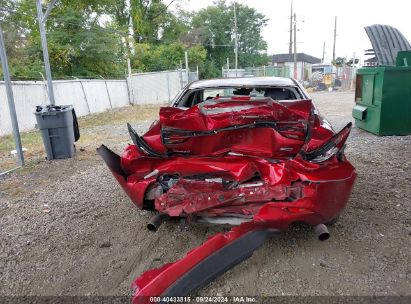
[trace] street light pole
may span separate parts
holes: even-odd
[[[9,109],[13,132],[14,139],[18,158],[20,167],[24,165],[24,157],[22,149],[21,140],[19,134],[19,129],[17,117],[15,108],[14,99],[11,83],[7,58],[3,36],[3,32],[1,26],[1,21],[0,23],[0,59],[2,67],[4,78]]]
[[[45,23],[50,12],[57,1],[58,0],[53,0],[49,5],[44,15],[43,14],[42,4],[41,0],[37,0],[36,4],[37,6],[37,18],[38,20],[41,39],[41,43],[43,52],[43,56],[47,81],[48,96],[50,101],[50,105],[55,105],[54,91],[53,88],[51,71],[50,67],[48,50],[47,43],[45,25]]]

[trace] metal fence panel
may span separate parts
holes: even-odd
[[[29,130],[35,126],[35,118],[32,112],[36,104],[42,104],[46,97],[43,83],[35,82],[13,82],[12,87],[15,103],[16,112],[20,131]],[[6,90],[4,82],[0,82],[0,136],[12,133],[12,126],[10,116],[8,112],[8,108],[6,94]]]
[[[107,90],[108,90],[112,108],[124,107],[125,106],[129,105],[130,102],[128,92],[128,86],[126,82],[127,81],[119,80],[106,80]]]
[[[120,107],[128,105],[130,102],[128,94],[126,80],[82,80],[54,81],[53,84],[57,105],[73,104],[78,116],[82,116],[90,114],[102,112],[113,107]],[[15,81],[13,84],[13,90],[18,121],[21,131],[27,131],[35,128],[36,121],[33,112],[35,105],[48,104],[47,92],[43,82],[29,81]],[[10,117],[7,112],[8,108],[4,82],[0,82],[0,136],[6,135],[12,133],[12,127]]]
[[[131,94],[131,103],[136,104],[159,104],[168,102],[173,99],[176,94],[190,81],[191,82],[199,79],[197,72],[190,72],[188,73],[184,70],[174,70],[172,71],[155,72],[132,74],[130,77],[129,82]]]
[[[62,105],[67,104],[65,105],[71,104],[73,105],[78,116],[82,116],[90,114],[86,98],[82,87],[82,83],[78,80],[68,81],[54,81],[53,84],[55,99],[58,104]]]
[[[164,103],[172,99],[187,83],[198,79],[198,72],[190,72],[187,74],[185,70],[175,70],[171,71],[166,71],[149,73],[133,74],[128,80],[115,80],[93,79],[80,80],[80,79],[53,81],[54,92],[57,105],[69,104],[73,105],[78,116],[82,116],[90,114],[102,112],[112,108],[121,107],[131,104],[158,104]],[[13,84],[13,90],[18,121],[21,131],[25,131],[34,129],[36,122],[33,112],[35,105],[48,104],[47,91],[44,83],[36,81],[15,81]],[[12,133],[12,127],[10,117],[8,114],[8,107],[4,82],[0,82],[0,136]]]
[[[167,79],[168,71],[163,73],[147,73],[135,74],[131,75],[131,85],[134,99],[132,101],[133,104],[143,104],[158,103],[162,103],[168,100],[168,92],[167,88],[168,84]]]
[[[262,77],[266,76],[285,77],[290,77],[290,67],[286,66],[264,66],[260,67],[248,67],[240,69],[222,69],[222,78],[237,77]]]
[[[104,80],[98,81],[100,80],[95,80],[91,81],[87,80],[82,82],[87,102],[89,109],[89,113],[100,113],[105,111],[111,108],[110,104],[110,100]]]

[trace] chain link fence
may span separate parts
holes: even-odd
[[[222,68],[222,78],[237,77],[262,77],[266,76],[285,77],[290,77],[290,68],[286,66],[278,67],[280,66],[264,66],[260,67],[248,67],[240,69],[228,69]]]
[[[325,90],[331,88],[336,88],[342,90],[353,90],[355,87],[355,80],[357,69],[356,67],[346,66],[340,67],[334,67],[328,71],[322,70],[318,70],[312,73],[312,77],[308,82],[304,83],[304,86],[313,88],[317,90]]]
[[[178,70],[133,74],[125,79],[121,80],[101,79],[84,79],[62,80],[53,81],[54,90],[56,101],[58,105],[72,104],[74,107],[78,116],[82,116],[90,114],[99,113],[113,108],[122,107],[131,104],[148,104],[165,103],[171,100],[187,83],[198,80],[198,72],[187,72],[185,69]],[[18,122],[21,131],[25,131],[34,129],[36,122],[33,112],[35,106],[48,103],[47,90],[44,82],[40,81],[13,81],[12,85]],[[0,136],[11,134],[13,130],[7,104],[6,90],[4,82],[0,80]]]
[[[199,79],[198,72],[188,72],[184,69],[175,70],[156,72],[142,73],[132,74],[127,80],[130,92],[130,104],[144,104],[163,103],[170,102],[181,89],[188,84]]]
[[[310,77],[301,83],[306,87],[311,87],[320,90],[325,90],[331,87],[334,87],[343,90],[352,90],[355,85],[356,68],[349,66],[344,66],[340,67],[334,67],[330,72],[318,71],[309,72]],[[261,67],[248,67],[240,69],[230,69],[222,68],[222,78],[248,77],[262,77],[266,76],[287,77],[291,77],[292,73],[290,66],[263,66]]]

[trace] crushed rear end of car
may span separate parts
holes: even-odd
[[[144,273],[133,284],[134,294],[133,303],[145,302],[147,296],[183,296],[195,290],[248,257],[270,236],[297,222],[303,222],[324,231],[322,224],[330,222],[341,213],[348,201],[356,176],[355,170],[344,155],[344,147],[351,129],[351,123],[337,133],[317,114],[311,100],[275,101],[269,98],[241,97],[215,98],[188,109],[169,107],[161,108],[159,120],[141,137],[128,125],[133,144],[127,147],[121,157],[102,145],[98,150],[119,183],[137,207],[158,212],[153,231],[157,229],[162,219],[169,217],[184,218],[189,222],[204,222],[212,224],[228,224],[235,227],[230,231],[216,235],[178,261]]]

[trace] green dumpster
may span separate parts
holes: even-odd
[[[387,25],[375,24],[364,28],[374,48],[367,50],[366,55],[374,55],[375,66],[362,68],[357,71],[356,82],[355,100],[356,104],[353,109],[352,115],[355,119],[355,125],[360,128],[378,135],[404,135],[411,134],[411,45],[398,29]]]
[[[356,104],[352,113],[357,127],[378,135],[404,135],[411,134],[411,52],[407,52],[403,51],[398,53],[396,66],[392,66],[381,67],[383,66],[362,68],[357,71],[355,99]]]

